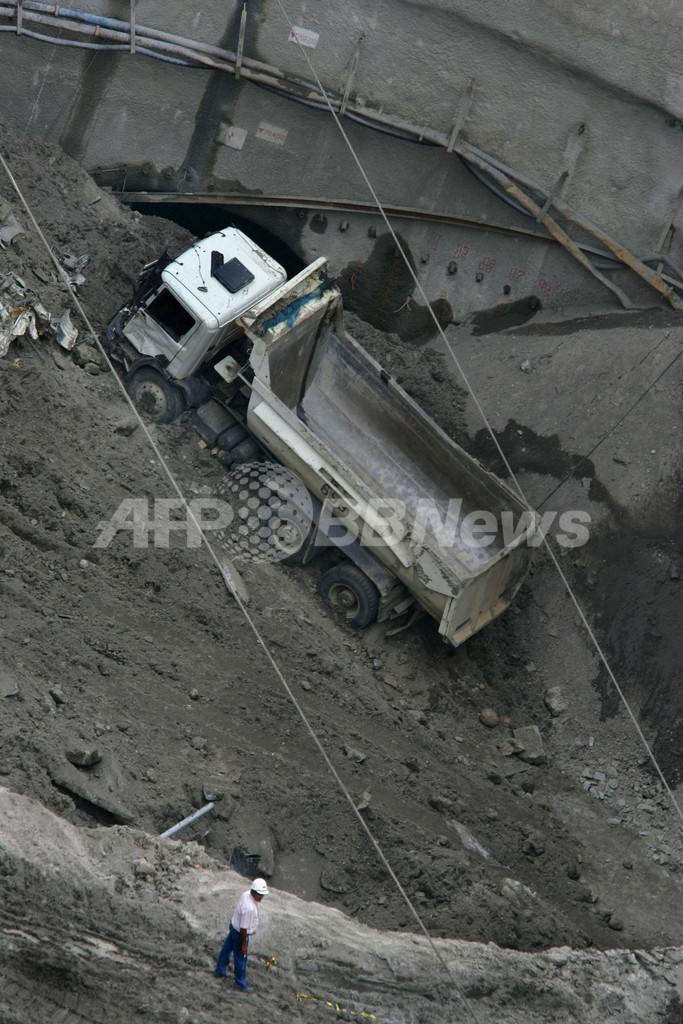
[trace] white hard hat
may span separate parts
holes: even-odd
[[[251,891],[256,893],[256,894],[264,896],[269,894],[269,892],[266,881],[262,878],[256,878],[252,883],[251,887]]]

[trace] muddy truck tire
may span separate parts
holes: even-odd
[[[341,563],[326,571],[319,580],[318,592],[332,609],[342,615],[349,626],[362,630],[375,621],[378,613],[380,596],[378,589],[366,575],[356,566],[350,563]]]
[[[131,374],[126,387],[134,403],[144,417],[155,423],[169,423],[178,418],[186,407],[185,399],[181,391],[152,366],[142,366]]]

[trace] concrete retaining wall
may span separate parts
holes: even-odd
[[[531,0],[524,5],[470,0],[431,0],[423,2],[349,0],[346,5],[285,3],[289,21],[308,32],[306,50],[289,41],[290,29],[277,0],[249,0],[245,53],[310,81],[306,54],[326,87],[342,93],[357,52],[352,102],[449,134],[473,79],[471,100],[461,132],[464,138],[563,198],[638,255],[645,256],[664,244],[681,264],[681,168],[683,164],[683,76],[678,55],[682,12],[675,0],[582,0],[568,5],[562,0]],[[0,114],[62,146],[106,183],[118,188],[222,193],[231,192],[322,199],[371,201],[349,151],[331,117],[222,72],[167,64],[139,53],[103,52],[59,46],[1,32],[3,80]],[[461,317],[471,310],[532,301],[553,308],[615,302],[614,296],[545,236],[542,226],[516,212],[473,178],[454,153],[389,137],[344,119],[345,127],[382,202],[467,219],[471,225],[424,224],[412,219],[395,222],[430,299],[441,301],[440,318]],[[322,252],[330,256],[352,303],[364,274],[367,290],[384,296],[390,313],[409,300],[394,326],[407,336],[419,336],[403,322],[411,307],[412,284],[398,268],[384,225],[376,218],[331,209],[318,214],[254,209],[249,212],[306,260]],[[171,0],[137,2],[137,22],[235,51],[242,4],[209,0],[197,11]],[[628,270],[609,270],[609,276],[641,305],[662,301]],[[131,5],[123,0],[80,0],[73,8],[128,21]]]

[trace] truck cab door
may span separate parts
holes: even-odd
[[[159,288],[139,309],[124,328],[124,334],[141,354],[157,357],[162,356],[169,362],[186,346],[196,334],[199,324],[195,318],[169,290],[163,283]]]

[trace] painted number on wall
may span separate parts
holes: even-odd
[[[543,278],[539,278],[537,282],[537,287],[539,291],[545,294],[549,294],[552,289],[552,285],[547,279]]]
[[[521,280],[526,274],[526,272],[524,269],[517,267],[511,267],[509,276],[511,280],[517,281]]]
[[[283,145],[287,137],[288,131],[261,121],[256,134],[257,138],[279,145]]]
[[[454,259],[459,259],[463,261],[467,258],[469,251],[469,247],[462,244],[457,244],[454,250],[453,255]]]
[[[488,273],[493,271],[496,265],[496,259],[490,256],[486,256],[479,262],[478,269],[483,272]]]
[[[289,41],[295,43],[311,48],[316,48],[319,40],[319,33],[297,26],[292,26],[289,36]]]

